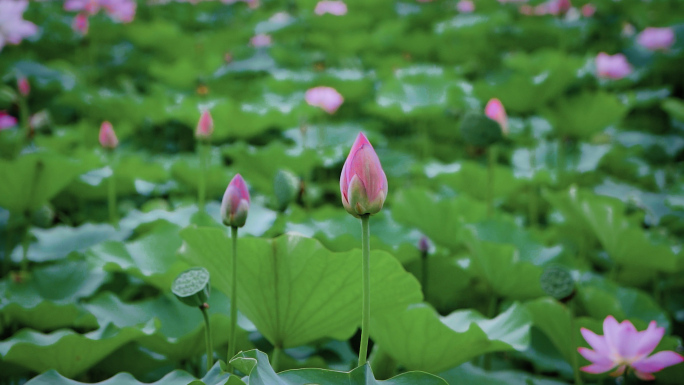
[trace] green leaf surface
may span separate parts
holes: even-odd
[[[439,374],[451,385],[546,385],[561,385],[568,383],[538,376],[531,375],[525,372],[508,370],[494,371],[486,371],[469,363],[466,363],[458,367]]]

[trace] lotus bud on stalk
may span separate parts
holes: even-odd
[[[102,147],[108,149],[113,149],[117,147],[119,142],[111,123],[106,121],[101,124],[99,135],[99,141]]]
[[[79,13],[74,19],[71,26],[74,31],[83,36],[87,35],[89,28],[88,13]]]
[[[369,217],[382,209],[388,192],[388,186],[387,179],[379,159],[372,146],[363,133],[359,133],[344,164],[341,174],[340,181],[341,198],[344,207],[352,215],[361,219],[362,227],[362,279],[363,285],[361,338],[358,365],[363,366],[367,361],[367,353],[370,323],[370,238]]]
[[[428,285],[428,254],[430,247],[430,240],[426,236],[422,236],[418,243],[418,249],[421,255],[421,285],[426,302],[427,301]]]
[[[111,123],[106,121],[101,124],[99,135],[99,141],[102,147],[106,149],[109,154],[108,158],[109,166],[111,170],[111,174],[109,178],[108,189],[108,203],[110,222],[116,226],[118,226],[118,218],[116,206],[116,190],[114,170],[114,159],[113,150],[118,146],[119,142]]]
[[[26,77],[20,76],[17,80],[17,87],[19,91],[19,92],[23,97],[27,97],[30,93],[30,85]]]
[[[491,119],[495,121],[500,125],[502,132],[504,136],[508,134],[509,130],[507,115],[504,107],[500,100],[496,98],[491,98],[488,102],[485,108],[485,115]]]
[[[207,156],[208,156],[209,144],[214,128],[213,120],[209,111],[208,110],[204,110],[201,115],[196,128],[195,136],[198,140],[198,145],[197,150],[199,158],[200,167],[200,171],[198,189],[198,205],[200,212],[204,212],[204,207],[206,192]]]
[[[250,196],[246,185],[241,175],[237,173],[229,184],[224,194],[220,208],[222,220],[225,225],[231,228],[232,251],[232,290],[230,295],[231,307],[229,342],[227,360],[228,362],[236,354],[236,347],[237,303],[237,269],[238,264],[237,249],[238,228],[245,225],[248,214],[250,203]]]

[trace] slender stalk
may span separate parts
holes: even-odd
[[[198,206],[200,212],[204,212],[206,191],[207,165],[207,159],[206,153],[207,147],[202,141],[198,141],[198,153],[200,166],[200,170],[198,190]]]
[[[428,303],[428,294],[427,296],[428,290],[428,253],[425,251],[421,251],[421,285],[423,290],[424,296],[424,300]]]
[[[575,301],[571,300],[568,305],[568,309],[570,314],[570,326],[571,348],[571,358],[572,364],[575,380],[575,385],[582,385],[583,383],[579,370],[579,365],[577,355],[577,345],[575,325]]]
[[[2,276],[9,274],[11,269],[12,239],[12,232],[11,219],[12,215],[10,212],[10,219],[7,224],[5,236],[5,245],[3,259],[3,267]]]
[[[362,323],[362,331],[360,348],[358,366],[364,365],[367,361],[367,353],[369,336],[370,322],[370,239],[369,216],[368,214],[361,216],[362,228],[362,270],[363,292]]]
[[[237,314],[237,249],[238,227],[231,227],[232,249],[232,273],[231,306],[231,324],[229,338],[229,343],[227,361],[229,362],[236,352],[236,336]],[[233,372],[232,367],[230,372]]]
[[[30,220],[28,217],[22,241],[22,252],[21,271],[25,273],[28,272],[28,267],[29,263],[28,256],[28,252],[30,244]]]
[[[488,150],[488,189],[487,194],[488,208],[487,215],[492,217],[494,208],[494,201],[495,167],[497,159],[497,153],[498,153],[496,145],[491,145]]]
[[[558,184],[562,186],[562,182],[564,178],[565,171],[566,165],[566,155],[565,142],[563,137],[558,138],[557,161],[557,178]]]
[[[109,217],[110,221],[114,226],[118,226],[118,218],[116,206],[116,184],[114,171],[113,162],[110,161],[110,166],[112,173],[108,180],[108,205]]]
[[[529,217],[529,225],[533,228],[537,226],[538,222],[538,195],[536,185],[531,185],[530,188],[528,213]]]
[[[273,370],[277,373],[279,370],[279,366],[280,358],[282,354],[282,348],[275,346],[273,351],[272,354],[272,363],[271,363]]]
[[[208,314],[207,307],[203,305],[199,307],[201,311],[204,319],[205,327],[205,341],[207,357],[207,372],[209,372],[213,366],[213,349],[212,344],[210,324],[210,320]]]
[[[29,118],[30,114],[26,97],[20,96],[18,101],[19,109],[19,114],[20,122],[21,126],[24,131],[26,143],[29,143],[31,140],[32,134],[31,136],[30,120]]]
[[[496,316],[496,311],[498,303],[498,298],[492,289],[487,310],[487,317],[491,319]],[[491,370],[491,361],[492,353],[484,354],[483,361],[483,369],[487,370]]]

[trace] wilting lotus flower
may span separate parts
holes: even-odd
[[[593,16],[596,11],[596,6],[590,3],[589,3],[587,4],[586,4],[581,7],[581,12],[583,16],[588,18],[589,17]]]
[[[0,130],[3,130],[14,127],[17,123],[17,119],[10,115],[5,112],[7,111],[0,111]]]
[[[318,15],[323,15],[326,13],[337,16],[344,16],[347,12],[347,5],[342,1],[319,1],[315,8],[314,13]]]
[[[344,164],[340,179],[340,187],[343,206],[351,214],[356,217],[368,214],[377,214],[383,207],[388,191],[387,179],[379,159],[372,146],[363,133],[359,133]]]
[[[209,111],[205,109],[202,113],[197,125],[195,134],[196,138],[201,139],[207,139],[211,138],[214,128],[213,120]]]
[[[616,369],[611,375],[618,376],[623,374],[628,366],[634,370],[637,377],[643,380],[652,380],[656,378],[651,374],[670,366],[683,362],[684,357],[672,351],[662,351],[650,356],[664,335],[665,328],[657,326],[656,321],[651,321],[646,330],[638,332],[631,322],[626,320],[619,324],[613,316],[608,316],[604,321],[603,326],[604,336],[598,335],[585,328],[580,329],[582,334],[593,350],[582,347],[578,348],[579,353],[593,364],[580,368],[585,372],[597,374]]]
[[[244,227],[247,218],[250,202],[250,196],[246,185],[240,174],[236,174],[229,184],[224,194],[220,209],[223,222],[226,226],[235,227]]]
[[[597,76],[601,78],[617,79],[621,79],[629,75],[633,71],[625,56],[622,54],[609,55],[604,52],[600,52],[595,61],[597,73]]]
[[[29,95],[30,91],[30,85],[26,77],[20,76],[17,80],[17,87],[19,91],[19,92],[22,96],[26,97]]]
[[[344,98],[334,88],[323,86],[308,89],[305,95],[305,100],[309,105],[321,108],[330,114],[333,114],[340,107],[344,100]]]
[[[459,12],[464,13],[470,13],[474,12],[475,8],[475,6],[473,2],[469,0],[462,0],[458,2],[456,7]]]
[[[675,34],[672,28],[660,28],[648,27],[637,36],[637,43],[649,50],[667,50],[675,43]]]
[[[87,35],[89,27],[89,23],[87,14],[85,13],[79,13],[74,19],[72,23],[72,29],[76,32],[82,35]]]
[[[28,1],[20,0],[0,0],[0,52],[6,43],[16,45],[20,43],[22,39],[33,35],[37,33],[38,29],[36,25],[23,19],[23,14],[28,6]]]
[[[99,141],[102,147],[109,149],[113,149],[117,147],[119,142],[117,137],[114,131],[111,122],[106,121],[101,124],[99,135]]]
[[[496,98],[491,98],[488,102],[485,108],[485,115],[491,119],[499,123],[503,134],[507,134],[509,132],[507,115],[505,111],[504,107],[500,100]]]
[[[250,40],[250,44],[254,47],[258,48],[259,47],[267,47],[271,45],[272,41],[271,36],[267,34],[260,34],[253,36]]]

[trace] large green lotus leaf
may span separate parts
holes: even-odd
[[[119,242],[126,238],[130,233],[122,229],[118,230],[111,225],[105,224],[99,224],[87,223],[77,227],[73,227],[61,225],[46,229],[33,228],[30,233],[36,238],[36,242],[29,244],[28,259],[34,262],[43,262],[61,259],[73,252],[82,252],[99,243],[109,240]],[[12,253],[12,258],[14,262],[22,261],[23,249],[19,244]]]
[[[627,204],[634,204],[644,210],[646,224],[654,226],[660,224],[661,220],[670,216],[674,218],[678,218],[676,210],[681,212],[681,208],[671,204],[668,200],[672,195],[661,193],[653,193],[628,184],[618,182],[606,177],[601,185],[595,186],[594,191],[598,194],[603,195],[619,199]]]
[[[120,373],[106,380],[96,383],[99,385],[186,385],[191,384],[195,385],[196,378],[187,372],[179,370],[175,370],[167,374],[162,378],[155,382],[150,383],[139,381],[129,373]],[[27,385],[86,385],[87,383],[76,381],[63,376],[57,370],[50,370],[26,382]],[[221,367],[222,362],[217,362],[198,384],[215,385],[233,385],[230,381],[226,383],[226,380],[230,377],[237,379],[237,377],[224,372]]]
[[[396,220],[415,227],[437,244],[453,248],[459,247],[462,242],[463,225],[466,223],[477,222],[486,218],[487,208],[485,204],[463,195],[450,199],[439,199],[427,190],[418,188],[412,188],[398,191],[392,202],[393,215]]]
[[[470,253],[470,262],[469,271],[475,276],[479,277],[487,284],[494,294],[504,298],[517,299],[525,299],[536,298],[544,295],[539,282],[542,272],[542,268],[533,264],[531,255],[521,256],[521,252],[512,245],[494,243],[482,240],[476,227],[468,225],[468,235],[466,243]]]
[[[481,368],[475,366],[470,363],[465,363],[460,366],[439,374],[443,378],[451,385],[552,385],[563,385],[568,383],[564,382],[529,374],[525,372],[508,370],[496,371],[487,371]]]
[[[419,251],[414,247],[413,253],[416,258],[405,264],[407,270],[416,276],[421,282],[422,289],[426,302],[431,304],[442,314],[446,314],[461,305],[463,300],[469,297],[472,289],[472,275],[458,264],[458,260],[450,255],[428,255],[426,261],[426,282],[424,286],[422,281],[423,273],[423,262]]]
[[[14,161],[0,160],[0,207],[4,207],[12,212],[23,213],[27,210],[34,210],[39,208],[69,184],[81,171],[79,166],[67,159],[59,155],[41,152],[23,155]]]
[[[327,250],[316,240],[293,234],[287,234],[271,240],[247,238],[238,240],[238,303],[241,311],[272,344],[286,348],[298,346],[326,337],[344,339],[350,337],[360,323],[361,291],[361,258],[359,250],[343,253],[334,253]],[[372,251],[371,256],[371,292],[372,314],[378,316],[388,311],[422,300],[418,283],[410,274],[406,273],[394,257],[384,252]],[[223,230],[208,228],[187,228],[180,233],[185,242],[181,254],[189,263],[207,268],[212,276],[212,285],[228,295],[231,289],[232,252],[231,241]]]
[[[105,293],[84,305],[87,310],[97,317],[98,322],[102,325],[111,323],[121,328],[133,326],[147,321],[152,318],[158,319],[159,325],[158,329],[155,333],[138,339],[140,345],[154,352],[164,355],[174,361],[186,359],[200,355],[206,351],[203,319],[199,311],[183,304],[174,297],[163,295],[158,298],[130,303],[125,303],[111,293]],[[213,292],[208,301],[212,335],[213,347],[219,347],[228,343],[228,334],[220,331],[229,329],[229,301],[221,292]],[[243,329],[253,329],[246,319],[241,318],[239,322]],[[246,337],[241,336],[240,340],[241,346]]]
[[[562,135],[574,138],[587,139],[600,132],[609,126],[618,122],[623,118],[628,111],[627,107],[614,95],[604,92],[595,92],[597,93],[584,92],[584,93],[559,100],[551,109],[546,111],[545,115],[554,126],[558,133]]]
[[[485,200],[488,195],[489,187],[489,175],[487,167],[471,161],[459,162],[460,167],[456,171],[447,173],[440,173],[432,179],[439,185],[447,185],[451,187],[456,191],[465,193],[474,198],[480,200]],[[494,170],[494,196],[498,198],[508,196],[513,194],[522,187],[522,182],[516,179],[511,171],[510,167],[496,166]]]
[[[366,364],[349,372],[344,372],[322,369],[298,369],[285,371],[277,374],[270,365],[268,357],[265,353],[257,350],[251,350],[246,352],[241,352],[232,359],[229,363],[239,370],[248,374],[244,379],[250,385],[304,385],[315,384],[338,385],[377,385],[381,384],[392,385],[407,385],[411,384],[432,385],[447,385],[444,380],[431,374],[420,372],[408,372],[385,381],[379,381],[374,378],[370,365]]]
[[[219,152],[213,148],[209,157],[206,175],[206,194],[207,200],[217,199],[221,199],[233,175],[229,170],[222,165]],[[177,158],[174,162],[171,168],[171,173],[174,179],[178,180],[182,184],[188,187],[195,195],[199,185],[200,171],[198,156],[183,156]]]
[[[86,252],[87,259],[91,265],[105,271],[120,272],[125,272],[140,278],[149,283],[165,291],[169,289],[176,276],[187,268],[186,264],[177,258],[176,253],[183,243],[178,235],[179,227],[172,225],[164,226],[162,230],[150,233],[133,241],[125,243],[110,241],[98,244]]]
[[[255,101],[246,101],[240,104],[239,109],[235,115],[235,121],[230,128],[230,136],[234,137],[245,138],[253,136],[273,127],[289,128],[298,124],[298,117],[306,115],[309,108],[304,101],[304,90],[287,95],[282,95],[267,91],[263,92]]]
[[[425,304],[414,304],[403,310],[386,313],[371,319],[371,336],[389,355],[402,365],[411,370],[423,370],[433,373],[437,373],[461,364],[485,353],[497,351],[522,350],[528,348],[531,317],[521,305],[515,304],[495,318],[489,320],[474,310],[459,310],[445,317],[439,316],[432,308]]]
[[[558,142],[550,142],[542,140],[533,148],[517,148],[513,153],[511,160],[513,168],[513,174],[516,178],[535,179],[539,180],[545,177],[546,173],[555,182],[558,177],[557,172],[559,169],[559,157]],[[563,160],[564,163],[562,169],[568,173],[586,173],[596,171],[601,161],[611,148],[611,145],[581,143],[577,146],[571,147],[567,145],[564,149],[565,153]]]
[[[684,103],[681,99],[673,98],[668,98],[661,103],[662,107],[671,117],[680,121],[684,123]]]
[[[54,369],[66,377],[74,377],[82,373],[116,350],[129,342],[154,332],[154,323],[150,322],[142,327],[134,327],[119,329],[111,324],[92,332],[85,334],[79,334],[69,330],[62,329],[49,334],[42,334],[25,328],[6,340],[0,342],[0,355],[4,361],[17,364],[38,372]]]

